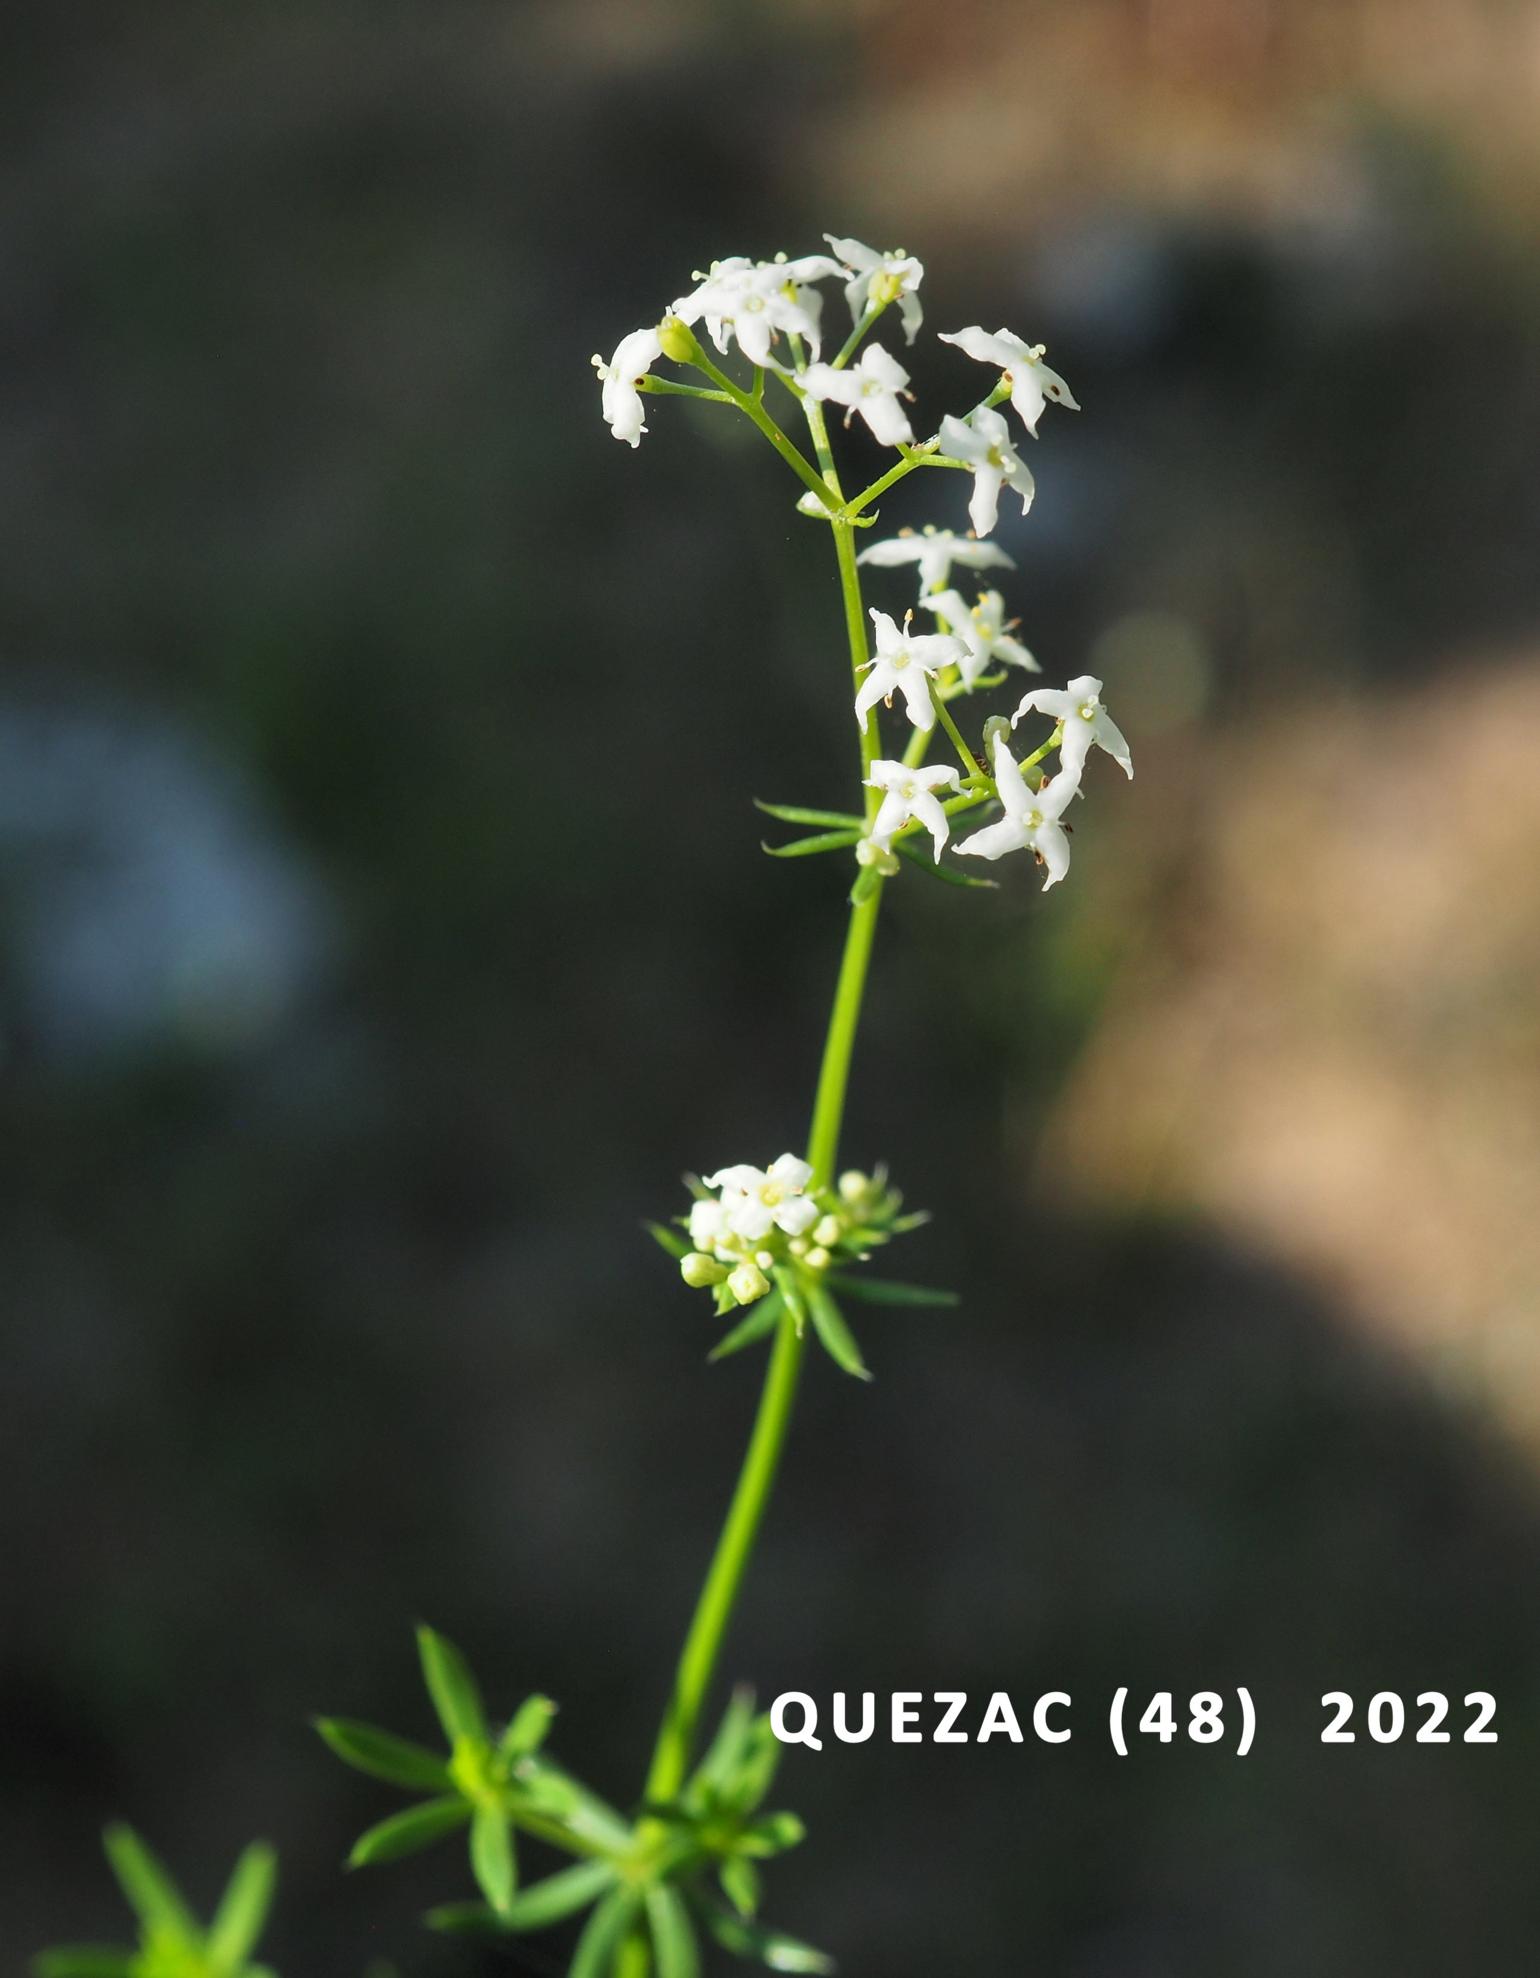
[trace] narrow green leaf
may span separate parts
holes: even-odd
[[[530,1811],[553,1817],[577,1836],[610,1853],[627,1849],[633,1838],[630,1825],[609,1803],[543,1756],[533,1754],[519,1761],[515,1769],[515,1782],[527,1800]],[[512,1809],[515,1820],[519,1819],[520,1807],[517,1803]]]
[[[718,1361],[744,1348],[773,1330],[780,1316],[784,1302],[779,1290],[774,1290],[749,1308],[747,1315],[721,1340],[708,1356],[710,1362]]]
[[[375,1865],[393,1860],[424,1848],[466,1824],[471,1816],[471,1808],[462,1798],[455,1796],[427,1801],[398,1813],[366,1831],[355,1843],[348,1858],[348,1867]]]
[[[476,1882],[492,1908],[505,1917],[514,1897],[515,1881],[515,1862],[507,1818],[499,1807],[478,1805],[474,1811],[470,1839],[470,1861]]]
[[[651,1883],[646,1890],[646,1905],[657,1968],[657,1978],[699,1978],[700,1964],[698,1947],[687,1909],[677,1889],[667,1883]]]
[[[691,1245],[682,1232],[652,1220],[643,1220],[642,1227],[667,1254],[677,1260],[689,1253]]]
[[[739,1754],[734,1772],[727,1781],[721,1795],[722,1804],[741,1816],[746,1815],[759,1805],[768,1792],[783,1757],[784,1747],[775,1735],[768,1714],[754,1718]]]
[[[805,1943],[703,1900],[698,1908],[708,1931],[722,1947],[738,1957],[755,1960],[776,1971],[803,1974],[832,1974],[836,1968],[833,1960]]]
[[[861,834],[859,829],[841,829],[794,840],[778,847],[761,841],[761,849],[770,856],[777,858],[794,858],[831,852],[847,848],[857,842]]]
[[[922,850],[917,842],[895,839],[892,848],[901,857],[931,877],[945,884],[962,888],[999,890],[999,882],[984,877],[969,875],[933,859],[930,850]]]
[[[852,829],[858,833],[865,828],[861,818],[853,814],[768,803],[755,799],[755,805],[761,812],[786,823]]]
[[[212,1959],[233,1969],[243,1966],[257,1943],[270,1910],[276,1883],[277,1859],[272,1847],[260,1842],[249,1846],[237,1862],[207,1935],[206,1948]]]
[[[426,1913],[423,1920],[428,1928],[447,1934],[474,1936],[499,1937],[508,1933],[512,1926],[484,1903],[462,1902],[437,1906]]]
[[[546,1928],[586,1908],[615,1883],[615,1870],[609,1861],[587,1861],[558,1872],[517,1893],[501,1916],[480,1904],[454,1905],[432,1912],[428,1920],[433,1927],[452,1931],[479,1928],[503,1932],[529,1932]],[[454,1915],[458,1921],[439,1920]]]
[[[751,1917],[757,1912],[761,1895],[761,1876],[752,1862],[740,1856],[733,1856],[723,1861],[719,1870],[719,1881],[724,1893],[740,1916]]]
[[[826,1351],[845,1372],[864,1380],[870,1380],[871,1376],[864,1363],[859,1348],[834,1299],[823,1285],[810,1283],[807,1288],[807,1298],[814,1327]]]
[[[788,1810],[768,1815],[743,1831],[739,1841],[745,1853],[760,1858],[772,1857],[797,1845],[805,1838],[806,1828],[800,1817]]]
[[[609,1978],[609,1962],[620,1945],[637,1914],[640,1898],[633,1888],[616,1888],[599,1902],[580,1937],[568,1970],[568,1978]]]
[[[33,1959],[31,1968],[34,1978],[133,1978],[139,1961],[135,1955],[106,1948],[78,1946],[60,1948],[43,1952]]]
[[[423,1624],[416,1630],[423,1677],[445,1733],[452,1743],[460,1736],[482,1742],[487,1741],[487,1727],[479,1689],[461,1652],[446,1638]]]
[[[951,1291],[868,1276],[829,1273],[824,1282],[838,1289],[843,1296],[876,1306],[952,1308],[960,1303],[959,1295]]]
[[[544,1743],[557,1711],[557,1706],[550,1698],[536,1693],[523,1702],[503,1733],[499,1748],[505,1757],[518,1758],[536,1751]]]
[[[787,1266],[777,1266],[773,1273],[775,1283],[780,1291],[800,1337],[805,1330],[808,1316],[807,1304],[797,1273]]]
[[[704,1811],[741,1766],[752,1734],[755,1720],[754,1691],[741,1684],[734,1689],[713,1738],[690,1779],[684,1798],[695,1811]]]
[[[315,1728],[333,1752],[344,1762],[369,1775],[406,1788],[442,1792],[452,1783],[448,1765],[425,1747],[358,1720],[323,1718],[315,1720]]]
[[[128,1903],[145,1927],[159,1929],[178,1941],[178,1947],[195,1948],[201,1936],[200,1927],[163,1865],[130,1826],[116,1824],[106,1830],[103,1843],[110,1864]]]

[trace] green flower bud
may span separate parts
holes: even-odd
[[[832,1260],[829,1250],[819,1245],[809,1251],[804,1261],[807,1269],[816,1272],[821,1272],[827,1269]]]
[[[831,1214],[823,1217],[814,1227],[812,1233],[813,1242],[819,1246],[831,1246],[839,1242],[844,1232],[844,1225],[838,1217]]]
[[[870,1177],[858,1170],[848,1170],[839,1177],[837,1185],[839,1195],[846,1203],[855,1204],[865,1196],[871,1185]]]
[[[1012,732],[1010,721],[1002,715],[992,715],[985,721],[983,729],[983,752],[987,760],[993,762],[993,744],[997,736],[1009,743]]]
[[[748,1305],[765,1295],[769,1289],[769,1281],[756,1263],[747,1262],[734,1269],[727,1280],[729,1290],[740,1305]]]
[[[717,1285],[728,1278],[727,1268],[703,1252],[693,1251],[686,1254],[680,1261],[680,1271],[684,1282],[694,1288],[702,1288]]]
[[[680,318],[671,315],[663,319],[658,328],[659,341],[665,356],[678,363],[694,364],[700,356],[700,347],[692,330]]]

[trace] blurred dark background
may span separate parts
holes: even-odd
[[[0,1068],[5,1332],[0,1840],[8,1969],[45,1942],[123,1935],[96,1833],[131,1817],[208,1902],[241,1842],[266,1833],[285,1858],[271,1958],[288,1975],[558,1971],[559,1943],[498,1960],[425,1937],[416,1913],[469,1890],[452,1848],[372,1878],[338,1873],[350,1837],[395,1802],[324,1755],[305,1720],[325,1708],[428,1734],[408,1630],[421,1615],[465,1643],[501,1709],[537,1685],[561,1699],[560,1753],[619,1801],[634,1791],[751,1411],[758,1364],[704,1365],[712,1324],[635,1225],[679,1205],[678,1174],[797,1143],[843,922],[839,872],[761,860],[751,794],[825,805],[849,796],[848,702],[831,560],[769,453],[709,409],[657,401],[639,454],[609,439],[588,365],[722,253],[809,252],[826,226],[922,255],[928,323],[911,365],[930,411],[969,403],[977,379],[929,333],[979,320],[1043,338],[1087,409],[1046,417],[1008,598],[1052,681],[1095,670],[1136,751],[1136,784],[1094,763],[1070,883],[1043,901],[1026,871],[983,900],[906,881],[887,912],[845,1144],[938,1213],[901,1268],[964,1291],[958,1313],[869,1319],[870,1391],[816,1365],[724,1674],[777,1689],[1072,1690],[1084,1730],[1064,1749],[856,1747],[790,1755],[781,1782],[813,1838],[774,1869],[768,1912],[867,1978],[1265,1978],[1532,1974],[1536,1931],[1540,1168],[1536,722],[1540,715],[1540,9],[1510,0],[1120,0],[762,5],[31,7],[0,78]],[[1119,1764],[1097,1728],[1111,1689],[1248,1685],[1263,1720],[1251,1758],[1149,1745]],[[1318,1697],[1494,1691],[1499,1745],[1322,1748]],[[884,520],[961,522],[961,492],[924,475]]]

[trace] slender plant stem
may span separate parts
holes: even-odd
[[[805,1342],[788,1310],[779,1321],[753,1428],[733,1496],[682,1650],[671,1697],[655,1746],[644,1794],[648,1801],[665,1804],[680,1790],[688,1770],[698,1721],[774,1482],[792,1412]],[[883,888],[879,877],[871,892],[852,908],[817,1080],[807,1154],[817,1185],[833,1179],[854,1050]],[[867,657],[865,621],[852,524],[837,512],[843,500],[821,405],[807,397],[803,406],[821,471],[819,490],[835,512],[831,517],[854,681]],[[862,778],[876,751],[875,724],[867,723],[861,729]],[[866,791],[869,823],[877,793]]]

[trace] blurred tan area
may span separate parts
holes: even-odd
[[[1540,1437],[1540,886],[1540,668],[1528,654],[1492,658],[1453,681],[1352,699],[1327,692],[1199,746],[1190,733],[1161,736],[1141,755],[1136,786],[1097,823],[1116,882],[1090,891],[1068,943],[1113,953],[1105,1004],[1044,1135],[1037,1180],[1050,1195],[1150,1212],[1194,1213],[1312,1280],[1376,1333],[1401,1340],[1442,1377],[1489,1398],[1528,1438]]]

